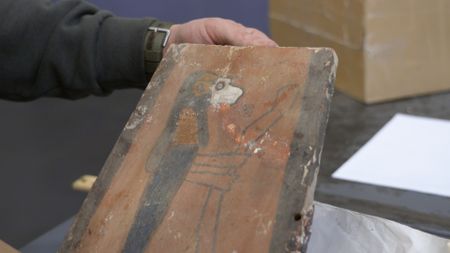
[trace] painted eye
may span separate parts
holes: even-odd
[[[217,91],[221,90],[225,87],[225,83],[224,81],[220,81],[216,83],[215,88]]]

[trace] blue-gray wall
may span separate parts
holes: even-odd
[[[174,22],[185,22],[195,18],[208,17],[216,16],[235,20],[248,26],[257,28],[267,33],[268,29],[268,0],[175,0],[91,0],[99,7],[113,11],[116,15],[132,17],[141,17],[150,16],[158,18],[162,20]]]

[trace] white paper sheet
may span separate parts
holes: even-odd
[[[450,241],[446,239],[434,236],[411,228],[392,221],[339,208],[324,204],[315,202],[315,210],[313,221],[310,241],[308,245],[307,253],[414,253],[450,253]]]
[[[399,114],[397,114],[366,144],[334,173],[331,177],[340,179],[414,191],[450,197],[450,121]]]

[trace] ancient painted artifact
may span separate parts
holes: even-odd
[[[64,242],[59,252],[306,252],[313,212],[313,196],[337,62],[334,52],[330,49],[237,47],[191,45],[183,44],[172,47],[158,69],[127,124]]]

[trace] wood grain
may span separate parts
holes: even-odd
[[[92,190],[89,194],[60,251],[66,252],[305,252],[313,210],[313,196],[337,61],[334,53],[331,49],[239,47],[189,45],[172,46],[167,57],[163,60],[115,146]]]

